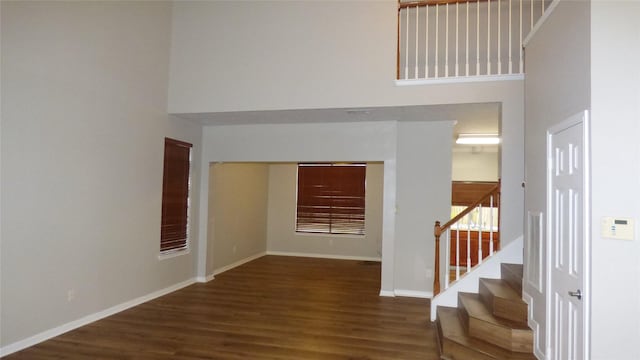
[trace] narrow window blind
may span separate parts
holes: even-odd
[[[188,224],[189,188],[190,158],[192,144],[168,138],[165,138],[162,205],[161,235],[160,248],[161,252],[185,248],[187,246]]]
[[[296,231],[301,232],[339,234],[349,234],[364,235],[365,217],[365,198],[366,164],[298,164],[298,189],[296,227]]]

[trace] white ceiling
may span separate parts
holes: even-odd
[[[172,114],[177,117],[198,122],[206,126],[227,125],[265,124],[293,124],[339,122],[388,121],[432,121],[455,120],[454,137],[461,133],[472,133],[481,134],[499,133],[500,103],[480,103],[473,104],[430,105],[412,106],[376,107],[324,109],[276,110],[207,113],[189,114]]]

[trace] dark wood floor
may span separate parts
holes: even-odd
[[[413,359],[438,360],[434,326],[429,322],[429,300],[379,297],[380,263],[274,256],[266,256],[219,275],[208,284],[196,284],[78,329],[9,356],[5,359],[212,359]]]

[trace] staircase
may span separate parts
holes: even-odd
[[[442,359],[451,360],[530,359],[535,360],[533,353],[533,334],[527,323],[527,305],[522,299],[522,287],[523,269],[522,265],[502,263],[500,268],[501,274],[501,279],[479,278],[479,293],[458,292],[458,308],[442,306],[438,306],[436,319],[438,343]]]

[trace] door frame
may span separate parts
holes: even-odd
[[[545,359],[552,359],[551,338],[551,327],[553,323],[551,318],[552,294],[551,270],[552,264],[550,260],[552,256],[551,236],[552,212],[553,207],[551,186],[552,182],[552,140],[554,135],[567,128],[582,123],[583,127],[583,194],[583,221],[584,243],[582,264],[583,280],[582,288],[583,298],[583,352],[585,360],[590,358],[591,299],[591,210],[591,171],[590,167],[591,159],[590,126],[589,110],[585,110],[571,116],[557,124],[548,128],[546,134],[546,218],[547,224],[546,229],[545,254],[546,262],[545,266],[546,276],[545,294],[546,300],[546,319],[545,323],[546,347]]]

